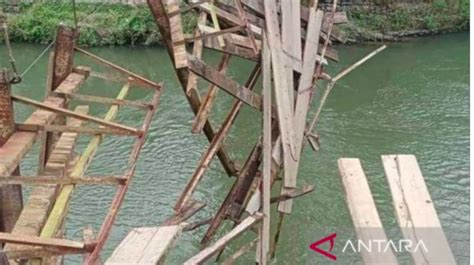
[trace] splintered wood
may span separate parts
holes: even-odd
[[[175,214],[166,220],[180,220],[184,222],[194,214],[185,214],[193,200],[193,196],[215,156],[220,151],[220,160],[228,174],[228,162],[235,167],[233,185],[212,217],[204,221],[196,221],[201,225],[209,225],[201,243],[203,251],[187,261],[186,264],[201,264],[215,255],[220,259],[229,241],[227,237],[235,232],[241,234],[254,225],[244,225],[251,217],[259,216],[263,219],[253,231],[258,233],[253,241],[225,262],[231,262],[256,245],[256,263],[263,264],[270,262],[272,248],[277,242],[271,242],[270,203],[278,203],[278,211],[283,214],[291,214],[293,200],[313,191],[314,185],[298,185],[298,171],[307,131],[307,115],[311,107],[317,80],[330,78],[323,70],[323,66],[328,64],[328,59],[337,61],[338,56],[334,48],[328,47],[333,41],[345,39],[337,30],[332,31],[333,23],[339,24],[348,21],[345,13],[335,13],[335,9],[325,13],[315,5],[308,7],[302,6],[299,0],[280,0],[186,1],[177,9],[176,1],[148,0],[148,4],[154,16],[182,87],[195,115],[191,131],[195,133],[205,132],[210,142],[209,146],[202,154],[193,173],[178,198],[174,208]],[[234,162],[224,151],[224,142],[242,107],[250,108],[258,115],[263,116],[263,127],[256,143],[243,163]],[[209,133],[214,102],[221,97],[217,90],[222,90],[235,99],[217,133]],[[241,84],[225,73],[234,64],[235,58],[244,59],[255,66],[246,82]],[[182,33],[183,25],[176,24],[180,15],[193,9],[200,15],[194,33],[183,40]],[[221,59],[217,66],[207,62],[203,56],[203,49],[209,49],[221,54]],[[220,239],[215,238],[225,221],[230,221],[234,228],[228,235]],[[192,46],[184,58],[182,54],[184,42]],[[279,195],[271,199],[272,188],[279,190]],[[209,83],[201,88],[199,80]],[[206,95],[201,102],[199,95]],[[275,184],[281,179],[281,187]],[[186,219],[178,217],[185,215]]]

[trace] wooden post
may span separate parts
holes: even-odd
[[[22,190],[21,185],[5,185],[1,187],[1,195],[0,214],[1,212],[0,227],[1,231],[10,232],[22,210],[23,206]],[[13,105],[11,97],[11,89],[7,70],[2,70],[0,73],[0,147],[4,145],[13,133],[15,129],[15,125],[13,109]],[[18,165],[12,174],[19,175],[20,170]]]

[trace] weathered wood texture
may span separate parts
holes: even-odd
[[[251,216],[250,216],[245,219],[237,226],[228,233],[215,242],[213,245],[206,248],[196,255],[188,260],[183,264],[187,265],[202,264],[209,259],[227,245],[231,241],[246,231],[254,225],[259,222],[260,222],[263,217],[262,213],[257,213]]]
[[[56,185],[44,185],[33,188],[29,196],[26,204],[13,229],[12,234],[19,236],[38,236],[45,222],[56,196],[59,187]],[[44,173],[52,176],[61,177],[65,177],[73,157],[75,145],[79,135],[75,133],[63,133],[56,143],[44,168]],[[5,251],[25,249],[25,246],[17,245],[5,245]],[[74,119],[70,119],[67,125],[77,127],[81,126],[82,121]],[[77,106],[76,111],[80,113],[88,113],[88,107],[84,106]]]
[[[182,27],[181,16],[178,12],[177,14],[169,18],[170,23],[171,35],[173,46],[173,50],[175,61],[175,66],[177,69],[187,67],[187,54],[184,39],[184,35]],[[168,0],[168,12],[174,12],[179,11],[179,0]]]
[[[181,234],[183,225],[175,225],[173,226],[166,226],[143,228],[136,228],[131,231],[114,251],[110,257],[105,263],[105,265],[123,265],[127,264],[142,265],[150,265],[163,264],[167,254]]]
[[[367,242],[370,240],[383,240],[388,241],[377,211],[366,177],[359,160],[352,158],[342,158],[338,160],[339,169],[341,176],[347,202],[358,239]],[[361,249],[361,254],[365,264],[398,264],[397,260],[391,248],[383,252],[374,251],[370,252],[365,249]]]
[[[416,158],[414,155],[383,155],[382,159],[386,176],[389,184],[397,221],[401,229],[404,238],[416,244],[421,241],[425,243],[427,248],[419,248],[411,253],[413,260],[413,264],[456,264],[456,261],[450,248],[449,243],[444,233],[432,200]]]

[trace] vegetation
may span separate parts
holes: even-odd
[[[364,32],[378,32],[383,34],[389,32],[398,32],[418,30],[441,31],[455,31],[467,29],[469,25],[469,0],[432,0],[431,4],[379,4],[374,12],[373,8],[352,7],[347,11],[351,22],[345,29],[350,35],[360,35]],[[79,44],[91,46],[118,45],[151,45],[160,42],[160,35],[150,12],[147,6],[132,6],[116,4],[96,4],[82,3],[77,5],[77,14],[80,30]],[[47,3],[22,4],[18,13],[8,15],[8,21],[12,40],[47,44],[53,40],[56,28],[59,23],[74,25],[74,13],[70,3],[56,3]],[[195,13],[189,12],[184,15],[184,32],[190,33],[196,22],[197,17]]]
[[[353,8],[348,13],[351,24],[345,28],[351,34],[362,34],[369,32],[377,32],[382,34],[398,32],[399,33],[407,32],[428,31],[432,33],[441,32],[449,32],[465,30],[469,28],[469,0],[434,0],[430,3],[408,4],[394,4],[379,6],[375,11],[371,8]]]

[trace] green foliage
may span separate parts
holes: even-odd
[[[77,5],[77,15],[79,23],[80,33],[78,41],[80,45],[93,46],[139,44],[151,45],[160,41],[160,34],[152,16],[147,6],[135,6],[116,4],[94,4],[82,3]],[[40,43],[48,43],[53,40],[57,26],[61,23],[72,26],[74,25],[74,17],[72,7],[70,3],[38,3],[27,5],[23,4],[18,14],[9,16],[9,24],[12,40]],[[184,30],[188,33],[195,26],[197,18],[195,14],[189,13],[183,17],[184,25]]]

